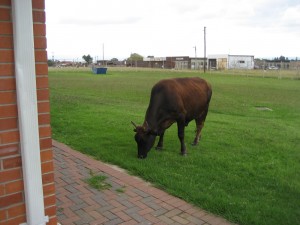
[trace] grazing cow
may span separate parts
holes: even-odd
[[[209,104],[212,94],[212,90],[210,84],[203,79],[196,77],[192,78],[178,78],[161,80],[152,87],[150,102],[146,113],[145,120],[142,126],[138,126],[133,122],[135,134],[135,138],[138,148],[138,158],[146,158],[148,153],[155,143],[156,136],[159,136],[159,140],[156,149],[163,149],[163,138],[166,129],[176,122],[178,129],[178,135],[181,145],[181,154],[185,156],[187,152],[184,140],[184,130],[190,121],[195,120],[196,122],[196,136],[193,142],[193,145],[197,145],[200,139],[203,126],[208,112]]]

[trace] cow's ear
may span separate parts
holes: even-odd
[[[145,121],[143,125],[143,129],[145,133],[149,133],[150,129],[147,121]]]
[[[136,127],[135,129],[133,129],[134,132],[138,132],[137,131]]]

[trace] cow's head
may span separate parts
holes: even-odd
[[[156,135],[154,135],[150,128],[148,126],[147,121],[144,125],[140,126],[137,126],[133,121],[132,123],[134,126],[134,132],[136,132],[135,137],[135,141],[137,142],[138,152],[138,158],[143,159],[145,159],[146,158],[148,153],[153,146],[155,141]]]

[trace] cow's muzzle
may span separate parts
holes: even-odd
[[[144,159],[147,158],[147,155],[138,155],[139,160],[140,159]]]

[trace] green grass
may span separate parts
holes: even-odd
[[[118,165],[139,176],[174,195],[236,223],[249,225],[300,224],[300,101],[300,80],[296,79],[265,78],[257,72],[251,75],[233,73],[233,75],[216,72],[204,74],[189,71],[109,69],[107,75],[95,75],[86,70],[49,70],[51,101],[51,118],[53,138],[97,159]],[[193,148],[190,144],[194,137],[195,125],[192,121],[186,129],[186,140],[188,148],[188,157],[179,156],[180,147],[175,125],[168,129],[165,135],[165,149],[161,152],[153,150],[148,154],[148,158],[144,160],[137,160],[137,149],[131,120],[140,125],[143,121],[149,100],[151,87],[160,79],[173,77],[194,76],[200,75],[212,84],[213,94],[200,145]],[[255,108],[259,106],[269,107],[273,111],[260,111]]]
[[[93,188],[100,191],[103,190],[104,190],[108,189],[112,187],[111,184],[110,184],[104,181],[108,178],[107,177],[103,175],[99,175],[95,174],[91,171],[90,173],[90,177],[86,179],[86,182]]]
[[[120,195],[121,194],[126,192],[126,186],[122,186],[121,188],[116,189],[116,193],[117,191]]]

